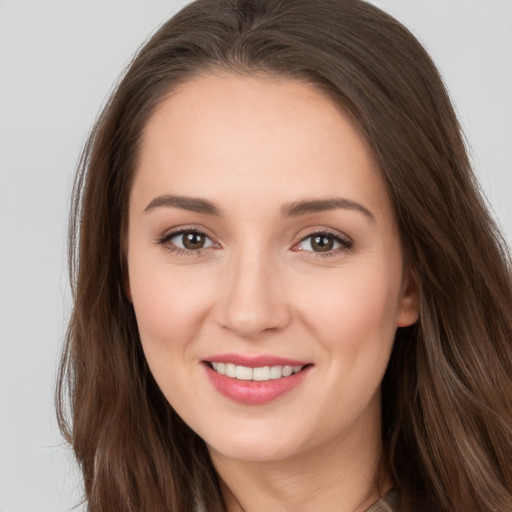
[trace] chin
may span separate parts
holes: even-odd
[[[281,443],[276,443],[275,439],[273,443],[263,441],[254,441],[250,443],[246,442],[226,442],[221,444],[213,445],[207,444],[209,452],[214,460],[218,457],[225,459],[229,459],[250,462],[274,462],[290,458],[298,454],[298,450],[294,449],[290,446],[285,446]]]
[[[275,425],[252,425],[247,428],[226,428],[221,431],[204,433],[201,436],[205,441],[214,460],[219,457],[253,462],[270,462],[288,459],[305,451],[313,441],[304,432],[291,432],[289,424],[284,425],[280,427]]]

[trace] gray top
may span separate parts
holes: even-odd
[[[386,493],[376,502],[368,508],[365,512],[396,512],[399,502],[400,496],[398,490],[393,488]],[[198,505],[195,510],[197,512],[207,512]]]
[[[376,502],[364,512],[396,512],[399,502],[399,492],[395,489],[391,489],[386,493]]]

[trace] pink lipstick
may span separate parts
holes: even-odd
[[[224,354],[208,357],[203,360],[203,366],[211,383],[220,394],[236,402],[249,405],[261,405],[272,401],[298,386],[305,378],[312,366],[310,363],[298,360],[265,355],[253,357],[242,356],[237,354]]]

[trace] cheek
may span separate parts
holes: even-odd
[[[397,265],[381,265],[373,266],[368,265],[361,271],[357,268],[346,268],[341,271],[335,270],[328,280],[313,280],[296,291],[302,303],[301,310],[306,323],[316,332],[316,336],[329,352],[336,354],[342,350],[344,358],[340,362],[353,366],[355,361],[365,360],[369,366],[382,365],[382,360],[387,360],[394,339],[401,286],[401,268]],[[310,293],[303,293],[307,289]]]
[[[321,349],[322,355],[319,366],[325,369],[321,384],[322,389],[332,391],[327,393],[317,389],[319,407],[329,410],[333,420],[331,433],[340,428],[340,424],[346,425],[363,417],[363,422],[372,420],[372,413],[379,407],[380,401],[377,394],[389,360],[394,340],[396,329],[397,302],[400,291],[400,272],[396,272],[397,280],[390,276],[393,272],[379,272],[367,267],[364,273],[358,273],[355,268],[350,272],[339,272],[337,276],[329,279],[329,287],[311,283],[310,289],[316,298],[307,300],[308,307],[303,309],[305,321]],[[328,423],[322,423],[322,428],[329,432]]]
[[[189,271],[159,263],[149,264],[146,257],[144,265],[139,265],[134,254],[131,261],[130,283],[133,301],[142,347],[148,364],[155,379],[163,393],[179,414],[190,414],[189,403],[200,403],[202,397],[197,394],[200,386],[192,385],[191,379],[198,378],[195,369],[198,354],[194,352],[201,328],[210,308],[212,294],[211,289],[200,272],[197,276]]]
[[[131,293],[140,335],[144,349],[149,360],[152,351],[172,353],[183,348],[189,340],[193,339],[209,309],[213,293],[211,281],[204,279],[200,272],[192,273],[184,267],[180,268],[168,266],[160,261],[153,263],[146,258],[139,262],[136,253],[131,256],[129,272]]]

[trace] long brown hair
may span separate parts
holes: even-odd
[[[128,198],[143,128],[159,103],[176,87],[196,75],[218,69],[235,73],[276,75],[306,82],[331,97],[352,119],[373,151],[395,211],[406,261],[420,288],[420,320],[412,327],[398,329],[394,349],[382,386],[383,413],[382,432],[387,464],[403,498],[400,510],[485,512],[512,511],[512,287],[509,258],[505,244],[488,213],[471,170],[460,129],[441,79],[426,51],[401,24],[372,5],[356,0],[197,0],[161,27],[136,56],[94,127],[84,151],[75,182],[70,229],[70,272],[74,303],[62,359],[57,394],[58,417],[63,434],[72,445],[82,471],[89,510],[118,512],[224,510],[216,475],[203,441],[178,417],[155,384],[142,352],[134,312],[124,293],[126,231]]]

